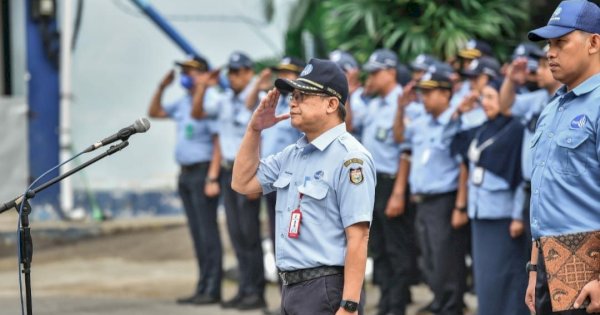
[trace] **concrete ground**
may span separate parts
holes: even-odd
[[[193,289],[197,273],[195,269],[191,244],[183,216],[182,217],[142,218],[95,223],[80,223],[48,222],[32,224],[35,247],[32,278],[34,315],[50,315],[143,314],[147,315],[180,314],[232,315],[236,314],[259,315],[262,311],[226,311],[217,306],[180,306],[174,303],[176,298],[190,294]],[[0,314],[20,314],[19,290],[14,230],[16,226],[16,215],[6,215],[0,218],[0,302]],[[410,306],[408,314],[414,314],[431,299],[431,294],[424,285],[412,288],[414,304]],[[375,314],[375,303],[378,298],[378,289],[367,285],[367,314]],[[279,295],[277,286],[272,284],[267,287],[267,302],[272,309],[279,304]],[[224,234],[225,257],[224,264],[226,269],[235,266],[235,259]],[[235,281],[226,280],[223,287],[223,298],[228,299],[236,293]],[[475,304],[474,298],[468,294],[466,301],[472,311]]]

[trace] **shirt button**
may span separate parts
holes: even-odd
[[[567,143],[571,143],[572,142],[572,138],[568,138],[567,141]]]
[[[535,189],[534,194],[538,194],[539,192],[539,190],[537,189]]]
[[[540,165],[543,166],[545,165],[545,162],[541,162]]]
[[[551,138],[554,136],[554,133],[550,132],[552,133],[549,133],[548,137]]]
[[[558,111],[562,111],[565,109],[563,107],[559,107],[558,110]]]
[[[284,234],[283,233],[279,235],[281,236],[279,237],[284,238]]]

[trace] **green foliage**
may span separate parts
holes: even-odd
[[[490,42],[500,57],[508,56],[512,48],[523,38],[528,16],[528,0],[341,0],[300,0],[292,12],[286,43],[286,53],[303,56],[301,33],[307,31],[315,35],[317,55],[324,56],[331,50],[338,48],[350,51],[363,62],[374,49],[384,47],[396,51],[402,61],[410,60],[420,53],[429,53],[445,59],[455,56],[460,47],[470,38],[478,38]]]

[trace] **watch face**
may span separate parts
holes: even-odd
[[[356,311],[358,307],[358,303],[350,301],[343,301],[343,305],[342,306],[346,311],[350,312],[354,312]]]

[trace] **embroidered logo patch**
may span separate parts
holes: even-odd
[[[350,182],[357,185],[363,182],[364,178],[363,174],[362,169],[361,167],[355,169],[351,168],[349,174]]]
[[[313,68],[312,64],[308,64],[301,73],[300,76],[303,77],[311,73],[313,69]]]
[[[579,129],[583,128],[586,124],[588,119],[586,118],[588,117],[582,114],[577,116],[571,121],[570,126],[571,129]]]

